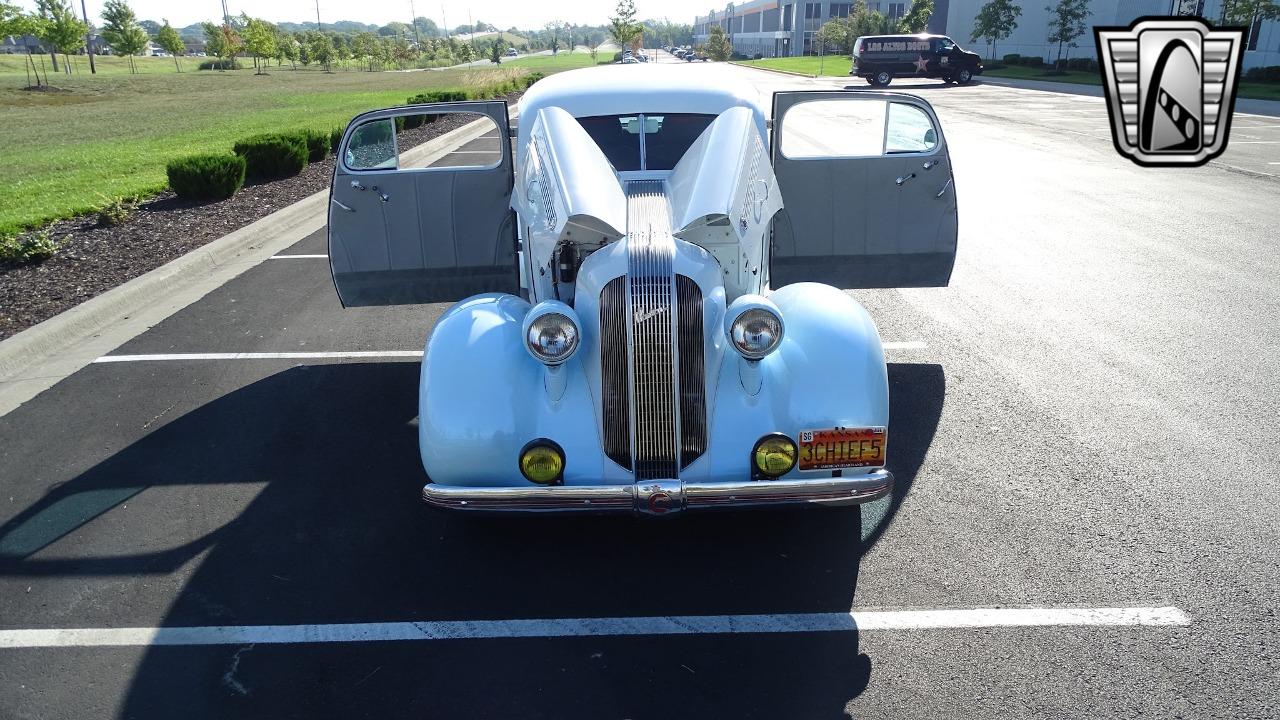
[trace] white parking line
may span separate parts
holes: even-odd
[[[384,351],[289,352],[244,352],[222,353],[187,353],[112,355],[101,356],[92,362],[97,363],[230,360],[259,360],[292,359],[302,360],[319,359],[396,358],[421,358],[424,351],[400,350]],[[883,350],[890,351],[921,350],[927,347],[925,343],[917,341],[883,343]]]
[[[273,255],[268,259],[328,259],[328,254],[282,254],[280,255]]]
[[[21,629],[0,630],[0,648],[185,645],[291,644],[480,639],[783,633],[1066,626],[1187,626],[1191,620],[1175,607],[1140,607],[1136,608],[1018,608],[904,611],[859,611],[845,613],[587,618],[408,622],[295,625],[122,628]]]

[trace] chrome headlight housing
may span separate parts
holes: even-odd
[[[772,302],[762,296],[742,296],[733,302],[727,310],[725,328],[729,341],[741,356],[748,360],[759,360],[771,353],[780,345],[785,332],[785,328],[780,312]]]
[[[527,351],[538,361],[549,366],[556,366],[565,362],[574,354],[580,343],[580,324],[575,312],[567,305],[558,301],[546,301],[536,306],[527,314],[523,324],[522,333]]]

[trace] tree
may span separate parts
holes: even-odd
[[[1259,21],[1280,18],[1280,5],[1276,4],[1275,0],[1225,0],[1221,14],[1222,25],[1229,25],[1242,26],[1247,28],[1244,39],[1247,48],[1255,24]]]
[[[631,46],[634,41],[642,35],[644,29],[635,21],[636,11],[633,0],[619,0],[615,10],[615,15],[609,19],[609,24],[606,29],[608,34],[620,47],[625,48]]]
[[[227,23],[220,26],[206,21],[202,26],[206,42],[206,51],[219,59],[219,69],[225,69],[233,64],[235,56],[243,50],[243,42],[239,34],[231,24]]]
[[[500,64],[503,56],[506,50],[506,43],[500,39],[491,44],[490,59],[494,64]]]
[[[162,48],[173,56],[177,71],[181,73],[181,66],[179,62],[179,56],[185,52],[185,45],[176,30],[165,19],[162,26],[156,36],[156,41]]]
[[[902,33],[920,33],[926,30],[929,20],[934,11],[934,0],[914,0],[907,13],[899,23],[898,31]]]
[[[298,58],[298,43],[291,34],[278,27],[276,29],[276,52],[275,56],[278,66],[286,60],[290,61],[292,69],[296,71],[296,62]]]
[[[990,56],[993,60],[998,57],[996,50],[997,41],[1009,37],[1017,26],[1017,19],[1021,13],[1021,7],[1015,4],[1010,0],[990,0],[981,7],[975,19],[973,30],[969,42],[974,42],[984,38],[991,49]]]
[[[42,21],[38,15],[24,13],[18,6],[0,1],[0,37],[6,37],[11,36],[19,38],[28,35],[38,35]],[[28,75],[28,84],[30,87],[33,70],[37,88],[42,84],[39,71],[33,59],[30,46],[27,45],[27,64],[24,68]]]
[[[818,33],[818,38],[822,43],[824,47],[844,55],[850,55],[852,51],[852,18],[835,18],[822,25]]]
[[[1088,0],[1059,0],[1058,5],[1044,8],[1050,15],[1048,26],[1049,30],[1048,42],[1058,44],[1058,50],[1055,65],[1061,65],[1062,53],[1064,45],[1074,46],[1075,42],[1086,30],[1085,21],[1089,15]]]
[[[103,25],[102,36],[116,55],[123,55],[129,58],[131,73],[136,73],[137,69],[133,57],[143,52],[149,40],[149,35],[138,25],[136,16],[125,0],[107,0],[104,4],[102,13]]]
[[[88,25],[77,17],[74,9],[61,0],[39,0],[38,10],[45,21],[41,26],[40,39],[49,45],[52,57],[54,57],[54,71],[58,70],[55,52],[61,52],[64,57],[64,68],[68,75],[71,71],[68,55],[84,46]]]
[[[459,43],[458,50],[456,56],[460,63],[464,63],[471,62],[474,58],[471,45],[467,43]]]
[[[708,40],[706,46],[706,51],[708,56],[717,61],[726,61],[732,56],[732,49],[725,31],[719,24],[711,26]]]
[[[241,23],[244,28],[243,40],[245,50],[254,56],[255,74],[265,74],[265,59],[275,56],[277,50],[277,39],[275,27],[270,23],[260,19],[252,18],[242,14]]]
[[[324,67],[325,72],[332,72],[332,62],[334,58],[334,48],[331,40],[328,35],[317,31],[309,34],[307,45],[311,59],[320,64]]]

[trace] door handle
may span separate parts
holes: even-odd
[[[379,196],[381,202],[385,203],[389,201],[389,195],[386,193],[380,193]]]
[[[341,209],[349,213],[355,213],[356,211],[352,208],[347,206],[340,202],[335,199],[331,198],[331,202],[336,205]]]
[[[366,190],[366,187],[357,180],[352,180],[350,184],[353,189],[360,191]]]
[[[923,163],[922,168],[925,170],[930,170],[940,162],[937,159],[933,160],[927,161]]]
[[[944,185],[935,196],[937,198],[941,198],[946,192],[950,187],[952,183],[952,178],[948,178],[947,182]]]
[[[901,186],[907,181],[916,177],[915,173],[913,172],[903,176],[896,178],[896,185]]]

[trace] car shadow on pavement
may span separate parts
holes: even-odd
[[[415,422],[418,367],[416,363],[352,363],[295,367],[233,391],[172,421],[57,489],[0,528],[0,541],[76,497],[127,498],[143,489],[166,485],[209,485],[200,506],[236,503],[232,521],[202,536],[168,545],[124,556],[94,557],[92,540],[70,545],[78,555],[53,561],[15,554],[0,558],[0,575],[81,576],[166,573],[207,552],[176,597],[168,598],[164,626],[247,625],[633,616],[844,613],[853,606],[865,531],[861,507],[807,511],[689,514],[666,520],[607,517],[472,518],[423,508]],[[472,640],[264,646],[149,647],[136,669],[122,715],[208,717],[396,716],[414,714],[544,717],[652,716],[843,717],[845,704],[865,689],[872,668],[851,621],[849,631],[816,633]],[[867,538],[879,540],[905,500],[937,427],[945,389],[939,365],[890,365],[891,453],[897,486]],[[263,483],[256,497],[221,500],[218,485]],[[77,525],[52,533],[74,537]],[[110,517],[110,504],[89,515]],[[179,505],[171,513],[201,512]]]

